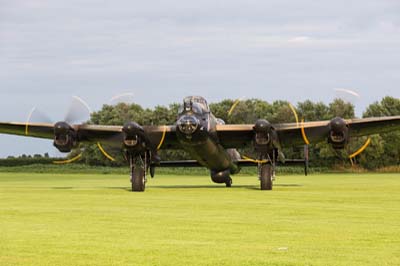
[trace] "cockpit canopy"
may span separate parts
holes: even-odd
[[[209,107],[206,100],[203,97],[199,96],[189,96],[185,98],[184,97],[183,104],[179,109],[179,114],[185,113],[188,112],[192,112],[195,114],[199,114],[208,113],[210,112]]]

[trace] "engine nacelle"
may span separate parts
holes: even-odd
[[[71,152],[72,148],[74,148],[77,144],[77,139],[76,134],[74,130],[68,123],[64,122],[59,122],[55,124],[54,129],[54,140],[53,145],[61,152],[68,153],[66,152]]]
[[[218,172],[214,171],[211,171],[211,178],[214,183],[220,183],[218,184],[226,183],[230,182],[230,174],[231,174],[229,169],[226,170]]]
[[[343,118],[338,117],[334,118],[333,118],[329,124],[330,131],[329,129],[328,143],[330,143],[334,149],[342,149],[344,148],[348,141],[349,134],[349,130],[348,126],[346,122]]]
[[[258,119],[260,120],[257,120],[253,128],[254,132],[254,137],[253,144],[256,152],[262,154],[270,153],[273,150],[275,142],[277,142],[273,140],[277,140],[277,134],[272,125],[269,121],[262,119]]]
[[[269,144],[271,140],[271,136],[272,126],[270,122],[266,120],[262,119],[258,119],[260,120],[257,120],[254,127],[253,127],[255,134],[255,138],[254,140],[256,145],[267,145]]]
[[[123,127],[122,132],[123,130],[124,136],[123,143],[125,148],[129,150],[134,151],[140,152],[145,150],[146,146],[145,135],[144,129],[138,124],[134,122],[127,122]]]

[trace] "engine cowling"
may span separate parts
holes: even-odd
[[[257,120],[253,128],[254,132],[254,136],[253,143],[255,151],[260,154],[264,154],[271,153],[273,149],[279,146],[277,134],[272,125],[270,122],[264,119],[261,119]]]
[[[271,139],[270,132],[271,134],[272,127],[271,123],[269,121],[262,119],[258,119],[260,120],[257,120],[253,128],[255,132],[255,141],[256,145],[266,145],[270,143]]]
[[[76,134],[74,130],[68,123],[64,122],[59,122],[55,124],[54,129],[54,140],[53,145],[61,152],[68,153],[66,152],[71,152],[72,148],[74,148],[77,144],[77,139]]]
[[[347,143],[348,141],[349,134],[349,130],[348,126],[346,122],[343,118],[338,117],[334,118],[333,118],[329,124],[329,129],[328,143],[330,143],[334,149],[343,149]]]
[[[146,139],[144,129],[138,124],[134,122],[127,122],[123,127],[122,132],[123,130],[124,136],[123,143],[125,148],[129,150],[134,151],[140,152],[145,150],[146,148]]]

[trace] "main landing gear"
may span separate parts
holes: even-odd
[[[139,155],[139,156],[128,155],[128,158],[130,166],[130,178],[132,189],[132,191],[140,192],[144,192],[145,190],[145,186],[147,181],[146,176],[146,164],[145,166],[146,159]]]
[[[271,156],[267,153],[266,155],[261,157],[263,159],[259,160],[261,161],[258,165],[259,178],[260,182],[260,189],[263,190],[272,190],[273,186],[273,182],[275,179],[276,157],[276,152],[274,151]]]
[[[272,190],[273,184],[273,174],[272,165],[269,163],[259,164],[259,170],[260,186],[261,190]]]

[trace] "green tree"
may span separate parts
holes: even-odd
[[[346,119],[354,118],[355,116],[354,105],[350,104],[352,103],[347,103],[341,99],[334,99],[334,101],[333,102],[329,104],[329,114],[331,118],[338,117],[340,117]]]
[[[372,137],[371,145],[360,156],[360,162],[362,166],[369,169],[374,168],[395,165],[400,165],[400,132],[389,132]],[[369,106],[363,114],[363,117],[374,117],[389,116],[400,115],[400,99],[392,97],[386,96],[379,102],[375,102]]]
[[[329,107],[324,104],[324,103],[320,102],[314,103],[310,100],[306,100],[306,101],[298,103],[297,107],[298,111],[299,119],[303,119],[306,121],[310,121],[327,120],[332,118],[330,112]]]

